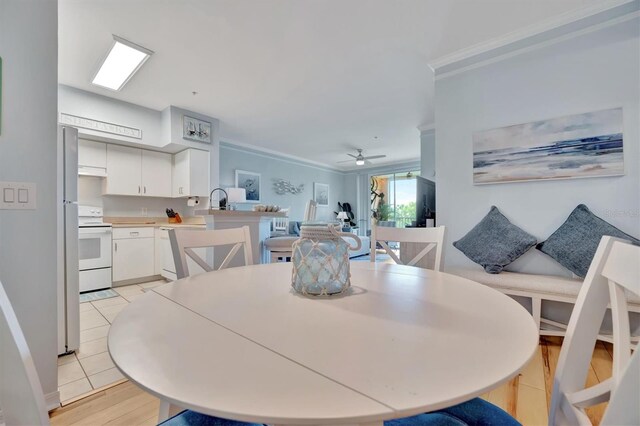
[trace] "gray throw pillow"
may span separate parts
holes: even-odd
[[[483,267],[487,273],[496,274],[500,273],[503,268],[518,258],[534,246],[537,242],[536,238],[511,223],[496,207],[492,206],[488,214],[472,229],[461,239],[453,243],[455,247],[464,253],[469,259]]]
[[[579,277],[585,277],[602,237],[606,235],[631,241],[633,244],[640,245],[640,241],[615,227],[592,213],[585,204],[579,204],[572,212],[564,223],[545,241],[538,244],[536,248],[552,258]]]

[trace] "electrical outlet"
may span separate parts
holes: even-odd
[[[141,207],[141,213],[143,217],[147,217],[148,215],[148,209],[143,207],[142,209]]]
[[[9,210],[7,209],[24,210],[36,210],[36,183],[20,182],[0,182],[0,209]]]

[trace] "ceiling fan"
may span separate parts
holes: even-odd
[[[357,149],[358,156],[348,153],[347,154],[347,155],[355,159],[355,161],[356,165],[361,166],[365,164],[365,163],[369,163],[370,164],[368,160],[375,159],[383,158],[387,156],[385,155],[377,155],[365,157],[362,154],[363,149]],[[342,161],[337,162],[339,163],[345,163],[353,161],[354,160],[346,160]]]

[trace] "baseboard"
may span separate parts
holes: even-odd
[[[60,393],[59,391],[55,391],[45,395],[45,404],[48,411],[50,411],[60,407],[61,403],[60,398]]]

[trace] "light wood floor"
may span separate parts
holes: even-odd
[[[73,425],[155,425],[160,402],[128,381],[107,389],[98,391],[90,396],[69,404],[50,413],[52,426]],[[562,338],[541,338],[538,350],[534,358],[521,374],[503,386],[484,395],[483,398],[503,408],[517,419],[524,425],[546,425],[554,374],[562,342]],[[612,357],[612,345],[598,342],[595,348],[587,381],[588,386],[596,384],[611,376]],[[595,426],[599,423],[607,403],[590,408],[587,413]]]

